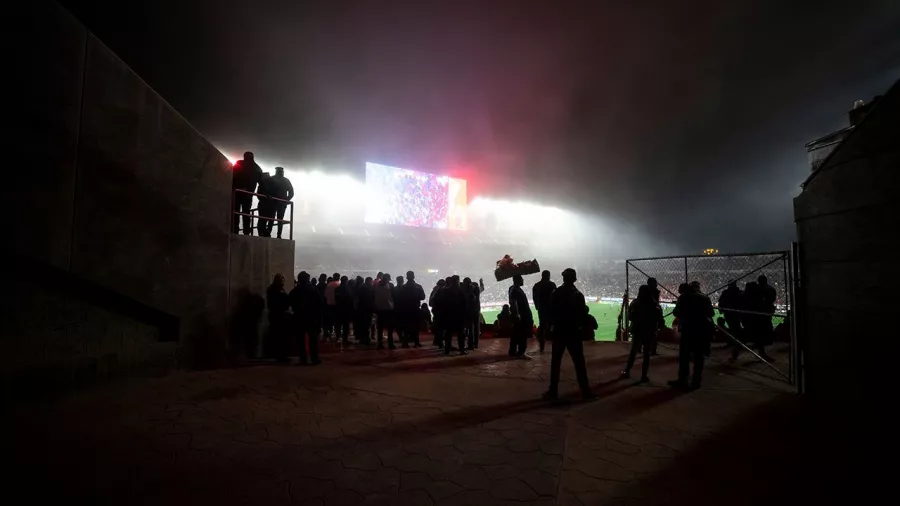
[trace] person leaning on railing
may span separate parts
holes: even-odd
[[[284,175],[284,167],[275,167],[276,175],[269,178],[267,188],[267,194],[277,200],[271,200],[271,215],[277,220],[277,238],[282,238],[283,221],[288,203],[294,197],[294,191],[291,183]],[[267,236],[271,236],[273,222],[269,221],[267,225]]]
[[[232,229],[233,233],[238,233],[241,229],[245,235],[252,235],[251,221],[252,195],[255,191],[262,175],[262,170],[254,160],[254,154],[248,151],[244,153],[244,159],[236,162],[233,167],[233,212],[241,213],[240,221],[237,215],[233,216]],[[242,226],[239,230],[239,221]]]

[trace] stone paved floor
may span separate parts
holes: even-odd
[[[324,355],[326,363],[318,367],[263,365],[227,370],[175,374],[164,378],[117,384],[44,404],[21,407],[8,416],[4,454],[15,456],[16,468],[5,476],[41,497],[93,504],[238,504],[569,505],[695,503],[752,503],[784,493],[783,479],[767,477],[761,490],[754,475],[758,463],[784,461],[785,449],[778,434],[789,431],[797,397],[784,384],[747,371],[712,363],[703,389],[685,394],[663,386],[674,374],[674,355],[667,350],[653,362],[650,386],[616,379],[627,350],[618,343],[596,343],[586,347],[590,379],[601,399],[590,402],[578,402],[570,360],[564,359],[562,390],[572,401],[552,404],[537,400],[548,384],[549,352],[526,360],[506,357],[504,341],[483,341],[482,349],[467,356],[442,357],[432,348],[376,352],[356,350]],[[774,426],[760,445],[758,426]]]

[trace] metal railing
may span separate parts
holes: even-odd
[[[259,220],[264,220],[270,222],[273,226],[279,224],[287,224],[289,229],[288,239],[293,240],[294,205],[292,201],[269,196],[241,189],[233,189],[231,210],[232,210],[230,227],[233,233],[247,232],[241,226],[244,220],[240,217],[248,217],[250,225],[248,235],[253,235],[252,231],[255,229],[259,232]],[[272,211],[272,216],[263,216],[259,214],[259,208],[250,208],[249,213],[239,212],[236,208],[236,198],[238,193],[246,194],[250,196],[252,203],[252,197],[257,197],[258,205],[265,200],[272,202],[279,202],[285,204],[289,209],[289,219],[279,219],[275,217],[276,213],[274,209]]]

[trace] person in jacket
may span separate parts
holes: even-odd
[[[294,197],[294,191],[291,182],[284,175],[284,167],[275,167],[275,175],[269,178],[269,196],[273,198],[271,202],[271,213],[274,218],[278,220],[277,225],[277,238],[282,238],[283,222],[288,202]],[[272,225],[270,221],[267,226],[267,237],[271,237]]]
[[[514,326],[508,352],[510,356],[523,356],[527,348],[527,340],[531,335],[533,327],[533,315],[526,294],[522,288],[524,281],[521,275],[515,275],[513,278],[513,285],[508,289],[510,309],[514,320]],[[582,310],[579,307],[579,316]]]
[[[397,293],[399,297],[395,302],[395,309],[398,313],[403,324],[402,332],[406,340],[403,344],[408,347],[408,343],[411,341],[414,347],[421,347],[420,338],[420,323],[419,318],[420,308],[420,304],[425,298],[425,293],[423,287],[415,281],[415,273],[409,270],[406,274],[406,280],[403,286],[397,288]]]
[[[694,281],[689,286],[685,293],[678,298],[673,314],[678,318],[681,329],[681,336],[679,344],[679,359],[678,378],[668,383],[675,387],[696,389],[701,387],[705,359],[709,352],[713,329],[712,319],[714,312],[710,299],[701,292],[700,282]],[[690,364],[693,360],[694,368],[691,376]]]
[[[539,351],[544,352],[546,339],[550,332],[549,320],[550,318],[549,310],[550,300],[553,292],[557,287],[555,283],[551,280],[551,274],[549,270],[544,270],[540,281],[533,286],[532,294],[534,303],[538,313],[539,323],[538,331]]]
[[[293,313],[294,331],[299,349],[301,365],[306,364],[308,356],[311,364],[316,365],[320,364],[318,352],[318,341],[320,318],[323,302],[317,289],[310,282],[310,276],[305,270],[298,274],[297,283],[289,295],[290,305]]]
[[[391,281],[391,274],[385,273],[380,280],[373,288],[373,296],[374,306],[377,322],[377,331],[376,329],[377,341],[379,350],[384,349],[383,341],[384,337],[383,332],[387,330],[388,348],[392,350],[396,348],[393,337],[394,327],[394,287]]]
[[[551,360],[550,386],[547,392],[543,395],[544,399],[552,400],[557,398],[562,356],[568,350],[573,362],[576,373],[576,377],[584,399],[590,399],[596,397],[592,392],[589,385],[583,349],[583,343],[579,335],[585,304],[584,296],[575,286],[577,275],[574,269],[568,268],[562,272],[563,285],[556,289],[552,294],[550,304],[551,317],[550,321],[553,329],[553,340]]]
[[[243,154],[243,159],[236,162],[233,167],[233,211],[240,215],[233,215],[232,224],[232,232],[236,234],[241,230],[246,235],[252,235],[251,209],[253,196],[250,194],[255,192],[262,175],[262,170],[256,163],[252,152],[248,151]]]
[[[288,296],[284,289],[285,279],[282,274],[276,273],[272,283],[268,288],[266,294],[266,300],[268,312],[269,328],[269,337],[271,341],[269,348],[278,361],[286,361],[288,357],[287,337],[289,328],[288,311],[290,307]]]
[[[659,322],[662,318],[662,311],[654,296],[651,286],[643,285],[639,289],[638,296],[630,305],[628,311],[629,322],[632,335],[632,343],[625,369],[621,373],[621,378],[629,378],[638,351],[642,351],[643,356],[641,382],[649,382],[648,374],[653,347],[659,328]]]

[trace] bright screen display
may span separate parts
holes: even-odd
[[[466,180],[366,162],[366,200],[365,221],[369,223],[461,230],[465,230],[467,226],[466,208],[467,204]]]

